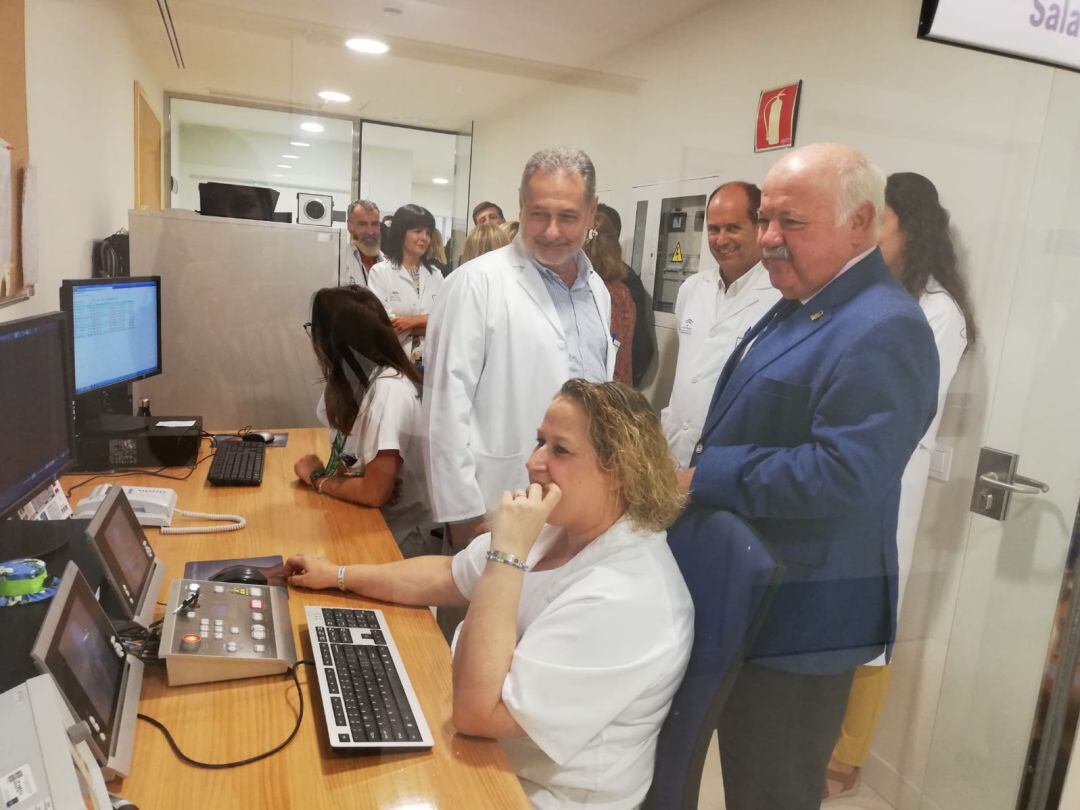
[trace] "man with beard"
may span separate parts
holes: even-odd
[[[380,210],[376,204],[368,200],[358,199],[349,205],[347,215],[347,228],[351,238],[346,257],[345,271],[342,281],[342,286],[349,285],[368,286],[368,273],[373,265],[387,258],[380,252]]]

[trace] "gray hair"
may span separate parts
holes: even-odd
[[[565,147],[552,147],[535,152],[524,167],[519,192],[519,201],[523,204],[530,179],[536,172],[553,173],[575,173],[581,176],[585,186],[585,195],[587,202],[596,197],[596,175],[594,166],[588,155],[583,150]]]
[[[884,217],[886,179],[882,171],[862,154],[853,150],[852,153],[841,158],[837,165],[839,184],[837,203],[836,224],[843,225],[857,210],[864,202],[873,205],[875,215],[875,231]]]
[[[350,217],[355,208],[359,207],[367,211],[372,212],[379,213],[380,210],[377,204],[367,199],[357,199],[349,204],[347,211],[347,217]]]

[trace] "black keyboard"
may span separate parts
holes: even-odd
[[[308,606],[305,610],[321,695],[324,718],[331,748],[353,750],[388,748],[431,748],[433,739],[381,611]]]
[[[210,483],[217,485],[260,485],[262,481],[266,444],[258,442],[227,440],[219,444],[213,458],[207,478]]]

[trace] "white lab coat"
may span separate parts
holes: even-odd
[[[339,281],[335,278],[335,285],[345,286],[353,285],[368,287],[368,271],[365,271],[359,254],[359,249],[350,240],[344,249],[344,271]],[[380,252],[375,264],[386,261],[386,257]]]
[[[560,320],[539,271],[517,241],[466,263],[448,277],[430,315],[427,334],[423,407],[426,430],[425,452],[433,515],[437,521],[451,522],[477,517],[496,507],[503,491],[528,485],[525,465],[545,410],[570,374],[566,340]],[[605,283],[589,268],[588,281],[606,332],[610,335],[611,305]],[[608,337],[606,379],[613,375],[616,349]]]
[[[429,315],[442,287],[444,279],[439,270],[420,265],[419,272],[420,287],[418,292],[407,269],[387,260],[373,266],[368,277],[369,288],[379,298],[390,317]],[[408,333],[400,336],[402,347],[414,362],[423,357],[425,338]]]
[[[639,531],[624,516],[559,569],[525,573],[517,614],[518,641],[502,689],[503,704],[528,736],[501,742],[534,807],[543,810],[582,808],[625,810],[639,806],[651,782],[657,738],[688,661],[693,635],[693,603],[666,541],[666,532]],[[491,534],[479,536],[453,560],[453,577],[460,592],[470,599],[486,566]],[[560,537],[563,529],[545,526],[525,562],[534,566]]]
[[[939,356],[939,382],[937,411],[928,429],[916,447],[902,475],[897,530],[898,574],[898,601],[897,616],[899,616],[911,570],[918,530],[928,479],[932,451],[935,447],[947,393],[967,344],[966,323],[962,312],[952,297],[931,277],[918,301],[933,331]],[[886,664],[883,654],[867,664],[871,666]]]
[[[678,292],[675,309],[679,345],[675,376],[669,405],[661,411],[661,423],[670,448],[682,470],[688,467],[695,445],[699,440],[716,384],[727,359],[746,330],[755,324],[780,298],[780,292],[771,285],[767,271],[759,261],[725,291],[720,289],[719,267],[714,267],[701,271],[685,281]]]

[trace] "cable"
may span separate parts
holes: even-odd
[[[163,534],[198,534],[237,531],[246,527],[246,520],[243,516],[224,514],[211,514],[188,511],[176,508],[173,513],[187,517],[211,520],[220,520],[231,521],[231,525],[219,526],[179,527],[161,526],[159,531]]]
[[[304,715],[304,699],[297,673],[299,665],[303,663],[314,666],[314,660],[302,660],[288,670],[292,677],[297,690],[299,702],[299,710],[294,728],[285,740],[270,750],[239,761],[219,763],[208,763],[196,760],[184,754],[165,725],[156,719],[141,713],[136,714],[139,719],[157,728],[164,736],[172,750],[181,761],[192,766],[207,769],[226,769],[238,767],[259,761],[275,754],[287,746],[294,738],[298,732]]]
[[[170,480],[181,481],[188,479],[203,462],[215,454],[211,452],[197,459],[193,466],[185,474],[178,476],[164,474],[163,471],[171,468],[165,465],[154,470],[142,469],[128,469],[121,471],[115,469],[93,475],[71,486],[66,493],[66,497],[71,498],[73,492],[91,482],[101,478],[118,478],[139,475],[144,475],[162,478]]]

